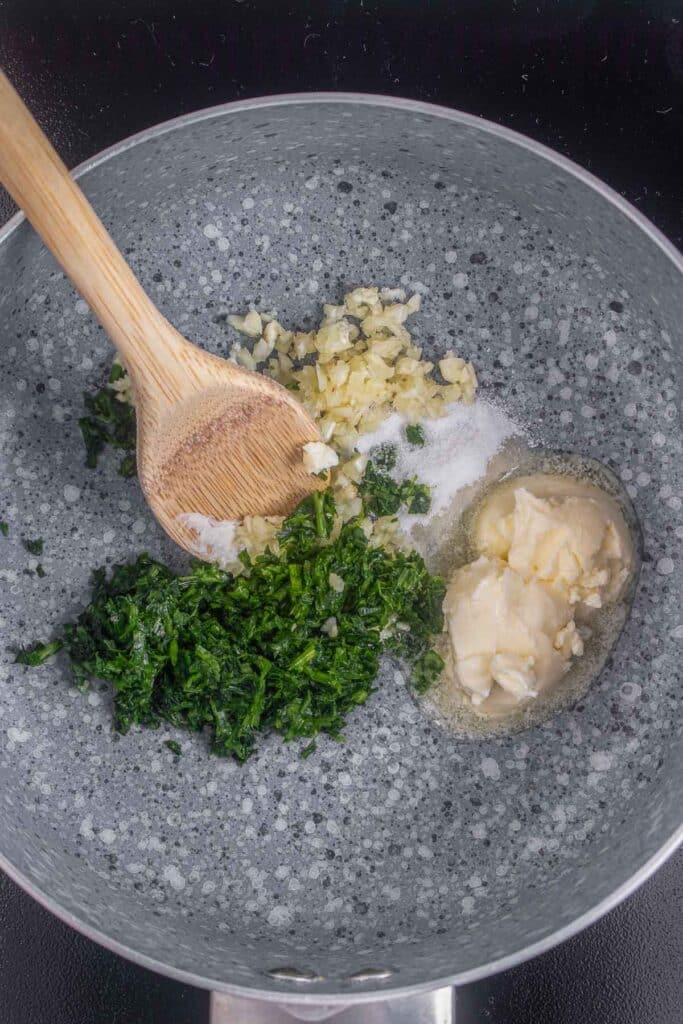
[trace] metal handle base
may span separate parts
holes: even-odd
[[[297,1021],[315,1022],[329,1020],[336,1024],[455,1024],[455,988],[447,987],[426,993],[381,1001],[343,1006],[292,1004],[284,1005],[220,993],[212,993],[210,1007],[210,1024],[293,1024]]]

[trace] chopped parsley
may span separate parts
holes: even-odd
[[[22,545],[29,554],[36,556],[40,556],[43,552],[44,546],[44,542],[42,538],[30,539],[23,537],[22,540]]]
[[[135,450],[122,458],[119,465],[118,474],[125,478],[130,478],[137,475],[137,467]]]
[[[394,468],[396,464],[398,455],[396,446],[389,444],[384,444],[377,447],[373,453],[373,460],[376,467],[383,472],[388,472]]]
[[[431,507],[431,497],[430,490],[428,486],[413,479],[401,482],[401,497],[402,501],[406,506],[409,513],[414,514],[424,514],[428,513]]]
[[[404,506],[410,514],[426,514],[431,506],[431,497],[429,487],[412,478],[397,482],[387,473],[377,468],[374,460],[369,460],[359,488],[363,501],[365,511],[369,514],[377,516],[393,516]]]
[[[36,574],[40,579],[44,578],[47,574],[42,565],[42,564],[38,563],[35,570]]]
[[[125,371],[119,362],[113,363],[108,382],[94,394],[84,393],[83,398],[86,415],[82,417],[78,421],[86,449],[86,467],[95,468],[100,455],[107,446],[126,452],[119,465],[119,473],[126,478],[136,475],[135,451],[136,447],[136,416],[134,407],[129,403],[118,399],[116,390],[110,386],[125,376]]]
[[[357,519],[346,523],[334,537],[335,505],[330,492],[319,492],[304,500],[285,521],[278,536],[279,554],[267,551],[254,559],[241,553],[247,573],[237,578],[212,565],[196,562],[187,575],[178,575],[144,553],[133,563],[95,571],[90,603],[74,623],[65,625],[62,639],[18,654],[17,662],[37,666],[63,646],[69,655],[77,684],[100,678],[113,684],[115,729],[125,734],[133,724],[154,727],[164,722],[196,731],[208,728],[214,753],[245,761],[254,751],[260,734],[276,730],[285,741],[310,740],[322,732],[340,740],[347,715],[371,696],[383,652],[405,659],[411,669],[413,685],[422,692],[437,676],[441,660],[431,648],[432,637],[443,629],[444,581],[428,572],[420,555],[371,547]],[[334,616],[338,634],[332,639],[323,627]],[[331,585],[331,576],[345,581],[341,591]],[[315,742],[305,744],[302,755],[314,753]]]
[[[406,427],[405,433],[407,441],[412,445],[416,447],[424,447],[426,443],[426,439],[423,427],[418,424],[411,424]]]
[[[5,521],[0,521],[0,532],[3,536],[7,537],[9,533],[9,524]]]
[[[64,643],[60,640],[56,640],[51,642],[43,644],[38,644],[31,648],[27,648],[19,651],[15,656],[15,663],[34,667],[42,664],[49,658],[62,649]]]
[[[173,754],[180,757],[182,753],[182,749],[180,745],[177,741],[170,739],[164,741],[164,746],[168,748]]]
[[[429,649],[414,662],[413,670],[412,683],[416,691],[421,694],[426,692],[439,677],[444,667],[444,662],[441,656],[435,650]]]

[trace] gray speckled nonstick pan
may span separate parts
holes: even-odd
[[[181,565],[183,557],[156,525],[135,482],[118,477],[114,458],[95,471],[85,469],[78,425],[83,392],[102,382],[113,352],[102,331],[24,219],[16,217],[0,236],[1,517],[10,524],[0,563],[0,864],[33,895],[83,932],[129,958],[197,985],[282,1002],[338,1004],[398,996],[482,976],[546,948],[602,914],[654,870],[681,838],[681,723],[683,460],[679,417],[683,266],[676,251],[623,200],[567,161],[515,134],[450,110],[373,97],[331,95],[275,98],[231,104],[162,125],[113,148],[81,169],[80,183],[155,301],[182,333],[222,355],[232,342],[225,314],[250,306],[275,310],[291,326],[317,323],[321,304],[358,284],[422,286],[425,309],[410,322],[417,341],[435,352],[453,346],[476,365],[484,395],[496,395],[542,444],[599,458],[622,477],[644,532],[644,557],[632,613],[610,661],[582,701],[539,727],[506,737],[463,741],[423,717],[395,666],[385,668],[377,695],[350,719],[344,745],[324,738],[306,762],[273,736],[244,767],[210,756],[204,738],[178,734],[185,754],[177,759],[162,743],[173,733],[136,730],[122,738],[112,732],[109,688],[77,692],[61,659],[37,671],[15,666],[6,648],[49,635],[85,601],[91,568],[146,550]],[[43,536],[45,578],[38,578],[21,536]]]

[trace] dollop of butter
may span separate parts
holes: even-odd
[[[548,585],[572,605],[583,605],[582,610],[599,608],[617,598],[629,573],[632,560],[632,545],[624,517],[616,502],[602,490],[585,482],[557,475],[538,475],[511,480],[498,487],[483,506],[475,527],[475,544],[480,553],[501,558],[525,580],[535,580]]]
[[[563,598],[544,585],[533,580],[526,580],[501,559],[483,556],[455,573],[446,594],[444,607],[460,685],[470,694],[473,705],[483,704],[497,685],[516,702],[537,696],[539,692],[562,677],[573,655],[583,653],[583,641],[576,628],[570,607]]]
[[[633,566],[633,549],[630,534],[619,505],[606,493],[592,484],[556,474],[538,474],[504,482],[486,499],[474,523],[473,537],[481,557],[453,573],[443,605],[451,647],[455,680],[482,714],[499,714],[533,698],[559,682],[568,669],[572,658],[583,655],[584,642],[577,623],[587,623],[596,610],[619,597]]]

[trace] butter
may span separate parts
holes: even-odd
[[[443,604],[450,643],[454,679],[481,714],[498,714],[530,700],[557,684],[566,673],[573,658],[582,656],[585,645],[576,623],[587,623],[598,609],[618,598],[632,569],[634,556],[630,533],[618,504],[606,493],[592,484],[555,474],[538,474],[504,482],[487,498],[474,523],[473,538],[480,557],[453,573]]]
[[[443,603],[459,683],[466,690],[475,706],[484,704],[497,686],[508,696],[507,705],[538,696],[539,692],[554,684],[565,674],[572,656],[583,653],[583,642],[576,628],[570,607],[563,598],[541,583],[525,579],[500,559],[483,556],[455,572]]]
[[[571,605],[579,605],[584,617],[588,610],[600,608],[617,598],[631,570],[633,554],[629,532],[620,509],[612,497],[593,485],[561,476],[539,474],[506,482],[497,489],[486,502],[475,524],[475,542],[478,550],[487,555],[501,558],[524,579],[542,582],[563,597]]]

